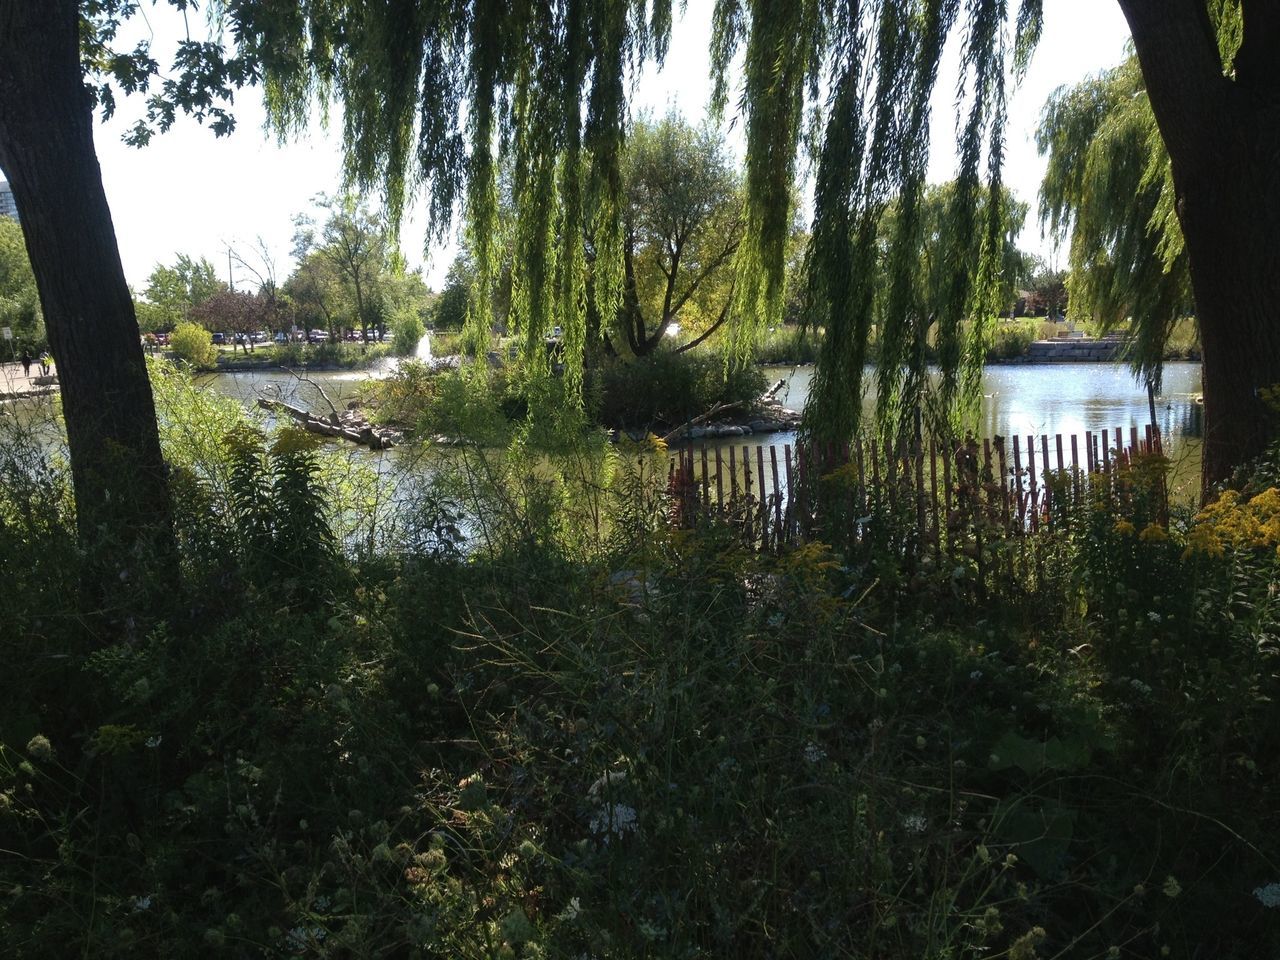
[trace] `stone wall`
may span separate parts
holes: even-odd
[[[1098,339],[1060,339],[1035,341],[1030,346],[1024,360],[1034,363],[1076,362],[1106,362],[1114,360],[1123,342],[1120,338],[1109,337]]]

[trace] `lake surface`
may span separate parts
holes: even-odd
[[[1137,426],[1140,437],[1150,418],[1147,392],[1124,365],[1107,363],[1011,364],[985,367],[976,433],[981,437],[1044,435],[1062,435],[1069,449],[1068,435],[1079,435],[1082,452],[1085,432],[1122,428],[1127,438],[1130,427]],[[1173,462],[1174,488],[1184,490],[1190,485],[1198,489],[1201,455],[1201,406],[1196,402],[1202,391],[1200,363],[1176,362],[1165,364],[1162,391],[1156,398],[1156,414],[1166,453]],[[785,406],[800,410],[808,398],[813,367],[792,368],[771,366],[763,369],[770,383],[782,378],[788,382],[779,396]],[[868,367],[863,400],[864,415],[874,415],[874,371]],[[775,434],[776,442],[792,442],[792,434]]]
[[[1146,389],[1135,381],[1127,367],[1116,364],[1076,364],[998,365],[985,368],[977,432],[982,436],[1079,435],[1082,442],[1085,431],[1123,429],[1126,437],[1132,425],[1141,431],[1150,419]],[[1156,397],[1156,413],[1166,452],[1173,461],[1174,490],[1192,496],[1198,488],[1201,450],[1200,423],[1201,368],[1199,363],[1180,362],[1165,364],[1163,391]],[[314,386],[281,371],[219,374],[208,378],[209,387],[252,406],[261,390],[278,391],[281,398],[315,410],[326,409]],[[361,383],[371,376],[385,375],[390,366],[381,370],[308,373],[338,407],[356,396]],[[770,383],[782,378],[786,384],[778,396],[786,406],[801,410],[808,397],[813,367],[768,366],[762,370]],[[863,407],[869,417],[874,411],[873,371],[868,370]],[[794,434],[778,433],[751,440],[766,443],[794,442]]]

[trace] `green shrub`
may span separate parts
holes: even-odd
[[[189,322],[181,322],[176,325],[171,336],[170,349],[178,358],[199,369],[211,368],[217,364],[219,352],[213,343],[211,333],[200,325]]]
[[[426,332],[426,328],[417,312],[411,309],[405,309],[396,314],[392,322],[393,337],[392,350],[398,356],[412,356],[416,351],[419,343]]]
[[[784,325],[770,330],[759,345],[756,351],[757,362],[767,364],[802,364],[816,362],[823,335],[821,331],[805,331],[798,325]]]
[[[990,331],[986,355],[988,361],[1009,360],[1024,356],[1039,334],[1039,322],[1033,319],[1013,320],[995,319]]]
[[[599,422],[609,426],[645,429],[658,426],[674,426],[708,411],[716,403],[749,403],[759,397],[765,388],[764,376],[753,366],[727,365],[723,357],[704,353],[659,351],[647,357],[633,360],[608,359],[589,372],[588,391],[595,403]]]

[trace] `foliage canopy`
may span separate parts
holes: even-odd
[[[313,103],[340,103],[348,180],[358,190],[382,190],[394,224],[411,189],[425,189],[437,237],[460,207],[476,269],[474,328],[486,332],[499,252],[498,170],[511,170],[512,329],[532,349],[555,325],[563,326],[567,372],[576,379],[586,339],[584,232],[593,237],[592,290],[604,316],[616,309],[624,288],[622,167],[627,84],[647,62],[663,62],[672,27],[672,0],[558,0],[545,4],[508,4],[490,0],[436,0],[412,5],[224,0],[212,9],[221,41],[182,45],[173,76],[152,99],[139,141],[186,109],[225,132],[231,120],[219,106],[238,85],[261,84],[275,131],[285,136],[305,125]],[[928,152],[929,104],[946,39],[959,33],[962,71],[957,100],[959,167],[950,215],[967,247],[948,256],[950,278],[937,325],[942,355],[952,358],[936,389],[945,407],[974,379],[983,317],[990,315],[1002,243],[998,206],[981,200],[999,195],[1007,68],[1024,66],[1039,32],[1042,0],[1022,0],[1011,35],[1007,0],[878,0],[852,5],[823,0],[716,0],[712,48],[716,108],[722,110],[730,99],[731,66],[742,53],[747,154],[743,241],[736,254],[737,356],[745,356],[756,331],[781,317],[797,162],[802,140],[811,143],[817,181],[808,274],[809,322],[828,331],[810,406],[809,430],[837,436],[856,428],[865,347],[872,322],[879,223],[890,201],[896,201],[909,237],[920,214]],[[116,0],[91,4],[86,63],[98,79],[111,74],[124,89],[142,88],[158,71],[146,52],[107,57],[116,24],[133,6]],[[891,294],[887,316],[909,328],[904,308],[916,252],[897,245],[886,252]],[[905,403],[914,382],[904,372],[881,384]]]

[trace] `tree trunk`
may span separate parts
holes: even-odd
[[[1226,76],[1203,0],[1119,0],[1133,36],[1153,112],[1170,157],[1180,222],[1185,239],[1203,347],[1204,426],[1203,479],[1205,492],[1251,458],[1258,456],[1280,435],[1280,419],[1259,393],[1280,383],[1280,180],[1280,76],[1273,63],[1280,44],[1280,21],[1273,6],[1259,0],[1244,0],[1245,29],[1233,76]]]
[[[1212,484],[1228,479],[1236,467],[1263,453],[1276,438],[1280,412],[1264,400],[1260,392],[1280,385],[1280,192],[1274,173],[1256,168],[1248,144],[1231,142],[1255,139],[1245,125],[1228,140],[1228,130],[1207,152],[1210,171],[1186,191],[1181,204],[1181,220],[1187,245],[1203,350],[1204,437],[1202,477],[1206,494]],[[1273,170],[1280,166],[1280,156],[1272,156]]]
[[[79,535],[87,555],[86,582],[93,601],[108,609],[129,595],[163,587],[143,567],[147,558],[163,558],[153,569],[173,571],[171,508],[152,395],[131,296],[125,279],[92,138],[92,105],[82,77],[79,55],[79,8],[75,0],[0,0],[0,159],[16,199],[57,368],[70,453]]]

